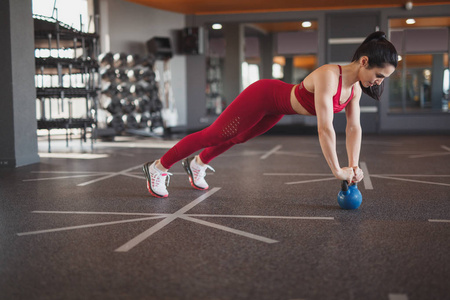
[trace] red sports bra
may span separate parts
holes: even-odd
[[[314,100],[314,94],[303,87],[303,81],[295,90],[295,95],[300,104],[312,115],[316,115]],[[338,88],[336,93],[333,97],[333,109],[335,114],[341,111],[346,107],[349,102],[353,97],[354,93],[354,88],[352,87],[351,95],[348,100],[344,103],[340,105],[340,98],[342,86],[342,69],[340,65],[338,65],[340,74],[339,75],[339,81]]]

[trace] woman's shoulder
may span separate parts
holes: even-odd
[[[317,73],[329,75],[339,75],[339,66],[335,64],[325,64],[316,69]]]
[[[339,70],[338,65],[328,64],[326,64],[321,66],[314,71],[310,74],[313,82],[321,82],[326,81],[328,84],[337,85],[339,78]]]

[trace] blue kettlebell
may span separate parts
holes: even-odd
[[[341,188],[341,190],[338,194],[337,199],[339,206],[343,209],[351,210],[356,209],[361,205],[362,201],[362,195],[358,189],[356,183],[351,183],[353,184],[348,185],[347,181],[343,181]]]

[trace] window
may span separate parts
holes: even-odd
[[[259,66],[256,64],[250,64],[246,62],[242,62],[242,73],[243,87],[244,89],[253,83],[260,79],[259,76]]]
[[[94,32],[94,27],[93,21],[88,12],[90,1],[86,0],[69,0],[71,1],[63,0],[33,0],[32,3],[33,14],[47,17],[51,17],[70,26],[75,29],[86,32]]]
[[[407,25],[406,19],[390,19],[390,39],[399,53],[399,63],[397,69],[391,76],[389,82],[389,113],[436,113],[448,111],[448,87],[449,77],[448,73],[449,59],[449,38],[450,32],[447,28],[450,24],[450,17],[435,17],[431,18],[415,18],[415,24]]]
[[[448,69],[444,70],[443,66],[448,65],[448,53],[442,54],[411,54],[403,55],[396,70],[390,79],[389,112],[394,113],[413,113],[436,112],[448,111]]]

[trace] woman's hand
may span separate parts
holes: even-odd
[[[358,183],[356,182],[360,182],[364,177],[363,171],[357,166],[355,166],[352,168],[354,172],[354,175],[352,181]]]
[[[352,167],[344,167],[335,172],[334,174],[336,178],[342,181],[346,181],[349,183],[351,183],[355,175],[354,170]]]

